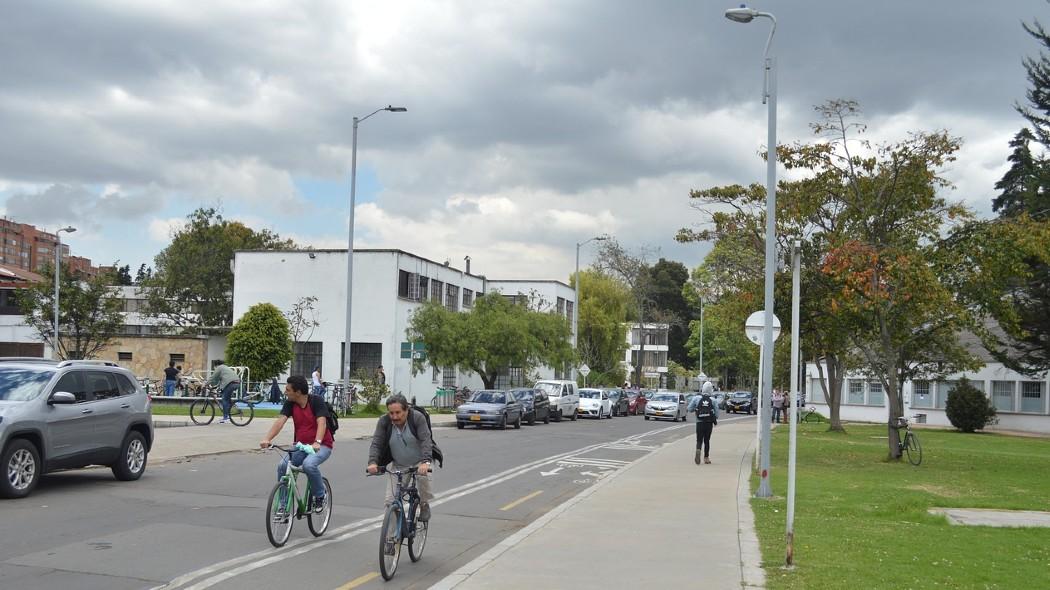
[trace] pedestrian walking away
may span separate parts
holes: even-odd
[[[375,380],[377,385],[385,385],[386,381],[385,371],[382,365],[379,365],[376,371],[375,376]]]
[[[175,366],[175,361],[169,361],[169,366],[164,369],[165,378],[164,385],[165,396],[169,397],[174,396],[175,390],[179,377],[179,371]]]
[[[388,471],[401,471],[418,464],[416,483],[421,505],[419,519],[426,523],[430,518],[430,502],[433,498],[431,475],[428,471],[434,459],[440,466],[442,461],[440,450],[435,446],[426,415],[410,406],[406,398],[400,394],[396,394],[387,399],[387,414],[379,418],[371,443],[367,468],[368,473],[377,474],[381,465]],[[384,496],[387,507],[392,502],[396,478],[392,474]]]
[[[232,393],[239,389],[240,383],[238,374],[231,368],[226,365],[224,360],[219,360],[208,382],[211,385],[218,387],[221,391],[223,417],[220,421],[220,424],[229,422],[229,415]]]
[[[698,465],[702,462],[710,465],[710,443],[713,427],[717,424],[718,410],[711,395],[713,391],[713,385],[707,381],[703,386],[702,391],[696,406],[696,448],[694,462]]]
[[[319,466],[329,458],[334,448],[334,437],[327,427],[328,410],[323,399],[309,394],[308,386],[305,378],[299,375],[293,375],[288,378],[285,388],[286,401],[280,413],[264,439],[260,443],[260,448],[268,448],[290,417],[294,426],[294,442],[313,447],[313,455],[299,449],[291,453],[282,460],[277,470],[277,478],[279,482],[284,475],[289,457],[293,466],[301,466],[308,479],[312,496],[312,507],[315,513],[323,513],[327,501],[323,477]],[[281,497],[282,505],[285,499]]]

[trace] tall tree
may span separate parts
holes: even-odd
[[[645,323],[660,319],[653,311],[651,298],[652,288],[648,259],[652,254],[651,248],[643,247],[637,253],[633,253],[624,248],[618,241],[611,239],[602,242],[595,264],[596,268],[616,278],[622,282],[631,296],[631,307],[630,312],[639,334],[638,342],[639,350],[634,362],[634,369],[631,376],[634,384],[641,387],[643,376],[643,365],[645,348],[644,327]]]
[[[631,295],[619,281],[597,270],[587,270],[580,273],[581,284],[578,325],[579,336],[577,346],[580,361],[588,365],[593,373],[588,380],[593,383],[623,383],[622,363],[627,345],[624,330],[628,308],[631,304]]]
[[[133,284],[133,281],[130,272],[130,265],[118,266],[116,266],[116,271],[113,279],[115,285],[122,286],[129,286]]]
[[[54,328],[54,266],[47,266],[42,269],[42,281],[19,291],[18,298],[26,323],[35,329],[43,342],[52,348],[60,359],[90,359],[114,339],[124,324],[121,300],[117,298],[110,287],[113,277],[104,273],[90,280],[83,280],[79,273],[72,273],[67,266],[61,268],[59,292],[59,339],[56,343]]]
[[[661,313],[669,325],[668,340],[668,358],[684,366],[690,364],[686,344],[689,334],[689,324],[693,317],[692,311],[682,291],[689,280],[689,271],[682,263],[661,258],[650,268],[651,296],[653,308]]]
[[[152,268],[147,266],[145,263],[142,263],[138,269],[135,276],[134,283],[137,285],[141,285],[146,283],[146,281],[152,277]]]
[[[229,326],[232,322],[232,304],[233,274],[230,263],[236,250],[279,249],[292,249],[297,247],[291,240],[283,240],[276,234],[268,230],[255,231],[239,222],[226,220],[213,208],[200,208],[190,214],[186,225],[176,230],[171,243],[155,257],[155,273],[143,283],[149,288],[148,295],[150,313],[180,327]]]
[[[424,342],[427,359],[414,359],[413,372],[422,371],[428,362],[431,366],[454,366],[479,374],[487,389],[494,388],[500,371],[513,367],[523,369],[526,375],[539,364],[558,368],[573,359],[570,324],[563,316],[530,308],[526,303],[515,303],[498,292],[490,292],[478,297],[469,312],[454,312],[431,300],[412,315],[406,333],[409,341]]]
[[[1050,54],[1040,50],[1038,57],[1026,57],[1023,62],[1029,85],[1026,95],[1029,105],[1016,104],[1015,108],[1034,128],[1040,143],[1046,146],[1050,146]],[[1036,20],[1031,24],[1023,23],[1024,30],[1044,49],[1050,50],[1050,35],[1046,32],[1041,24]]]

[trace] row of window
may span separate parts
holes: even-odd
[[[326,381],[333,381],[341,378],[341,368],[345,363],[345,343],[341,343],[341,356],[339,364],[334,373],[330,374],[325,371],[323,363],[323,342],[295,342],[294,347],[294,354],[290,374],[296,374],[306,376],[311,375],[315,367],[320,367],[322,376]],[[350,374],[355,377],[361,370],[367,375],[373,375],[382,364],[382,343],[372,343],[352,342],[351,347]]]
[[[415,301],[425,301],[430,300],[443,305],[450,311],[458,311],[461,307],[468,308],[473,306],[475,294],[472,289],[462,288],[462,298],[460,294],[461,290],[459,286],[444,283],[436,279],[431,279],[425,276],[399,269],[398,292],[399,297]]]
[[[1047,413],[1047,385],[1045,381],[991,380],[990,398],[997,411],[1042,414]],[[911,407],[918,409],[945,409],[949,392],[958,384],[958,380],[938,381],[916,380],[911,383]],[[884,407],[886,398],[881,382],[861,379],[847,379],[845,387],[845,395],[843,404]],[[822,402],[824,398],[819,379],[812,379],[810,390],[811,399]],[[985,381],[969,381],[977,389],[988,394]]]

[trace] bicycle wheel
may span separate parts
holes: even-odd
[[[911,464],[917,466],[921,464],[922,460],[922,450],[921,445],[916,434],[910,431],[906,434],[905,441],[905,451]]]
[[[269,498],[266,514],[266,528],[269,541],[275,547],[281,547],[288,541],[292,528],[294,515],[291,508],[294,503],[294,499],[288,492],[286,483],[282,481],[275,484]],[[285,495],[285,502],[281,502],[281,495]]]
[[[323,478],[323,481],[326,494],[326,505],[324,510],[320,513],[310,512],[307,517],[308,525],[310,532],[316,537],[320,536],[327,530],[330,520],[333,508],[333,500],[332,489],[327,478]]]
[[[195,424],[202,425],[208,425],[213,421],[215,414],[215,407],[209,398],[204,400],[196,400],[191,403],[189,412],[191,419]]]
[[[419,505],[417,505],[416,513],[415,528],[414,534],[409,539],[408,545],[410,560],[415,563],[421,559],[427,539],[429,522],[423,522],[418,520]]]
[[[251,422],[254,416],[254,410],[253,405],[241,399],[231,400],[231,405],[229,413],[231,422],[238,426],[246,426]]]
[[[381,573],[383,578],[388,581],[394,576],[399,560],[401,548],[401,508],[396,500],[387,509],[381,529],[380,545],[379,552]]]

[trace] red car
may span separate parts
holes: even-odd
[[[644,414],[645,408],[648,401],[645,395],[637,391],[627,391],[628,399],[628,415],[635,415]]]

